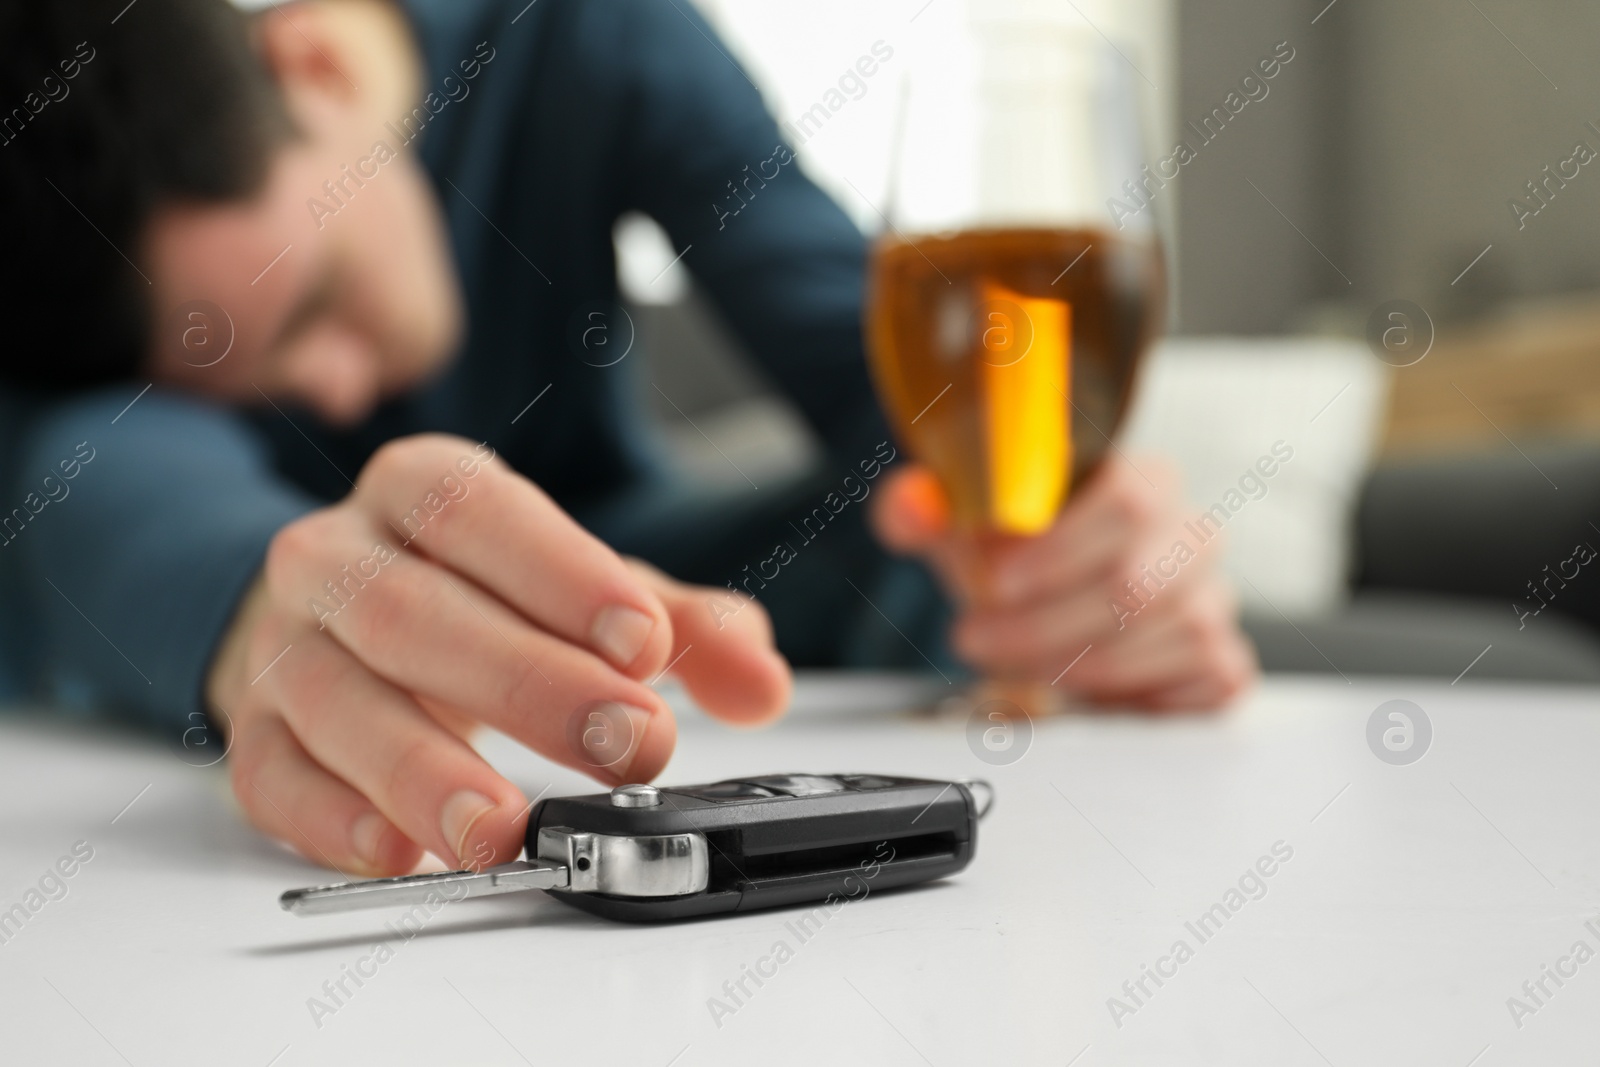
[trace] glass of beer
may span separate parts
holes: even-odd
[[[975,3],[960,42],[917,59],[904,87],[894,145],[885,230],[872,251],[866,337],[876,386],[899,441],[942,485],[954,527],[973,548],[966,587],[982,598],[984,547],[999,539],[1034,536],[1049,528],[1070,496],[1107,456],[1129,404],[1137,366],[1164,318],[1164,271],[1153,211],[1168,183],[1144,166],[1139,76],[1128,60],[1080,19],[1010,18]]]

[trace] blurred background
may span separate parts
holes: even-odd
[[[1301,1],[1038,0],[1033,6],[1117,47],[1145,92],[1151,165],[1184,139],[1199,151],[1153,198],[1167,247],[1172,302],[1168,337],[1150,357],[1122,445],[1136,465],[1142,450],[1162,450],[1181,464],[1196,515],[1218,500],[1279,440],[1296,456],[1229,525],[1229,566],[1245,601],[1247,623],[1270,670],[1600,681],[1600,566],[1587,565],[1600,541],[1600,175],[1600,87],[1588,50],[1600,36],[1600,9],[1520,0]],[[964,0],[696,0],[757,83],[779,121],[804,131],[800,163],[869,234],[880,230],[901,72],[967,29]],[[717,450],[735,452],[755,482],[801,475],[821,458],[801,420],[755,374],[652,222],[629,217],[616,229],[622,286],[645,355],[640,392],[685,473],[733,489],[746,483]],[[1231,111],[1241,79],[1271,56],[1290,54],[1264,96]],[[894,52],[837,107],[839,78],[876,44]],[[1370,340],[1400,321],[1407,334],[1398,354]],[[1205,143],[1196,132],[1219,109],[1227,125]]]

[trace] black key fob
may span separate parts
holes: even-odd
[[[986,783],[941,781],[862,774],[775,774],[680,787],[625,785],[603,794],[545,799],[532,810],[527,828],[527,859],[478,872],[458,871],[293,890],[283,895],[282,906],[298,915],[544,888],[563,902],[607,918],[628,921],[661,921],[843,898],[857,901],[867,893],[944,877],[964,869],[975,852],[977,823],[993,797]]]
[[[528,826],[528,855],[570,867],[570,891],[554,893],[564,902],[611,919],[642,921],[674,919],[844,897],[948,876],[966,867],[974,854],[979,807],[969,786],[959,783],[868,775],[777,774],[683,787],[623,786],[607,794],[546,799],[534,810]]]

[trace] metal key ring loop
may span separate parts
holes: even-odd
[[[963,778],[956,781],[973,793],[979,804],[976,816],[979,820],[984,819],[993,808],[995,799],[995,790],[991,783],[986,780],[977,778]],[[977,796],[981,791],[982,797]]]

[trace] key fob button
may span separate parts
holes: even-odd
[[[745,779],[744,782],[769,789],[779,794],[794,797],[807,796],[846,791],[844,783],[835,778],[812,775],[776,775]]]
[[[712,800],[770,798],[780,795],[770,789],[743,781],[725,781],[701,786],[688,790],[675,790],[701,799]]]
[[[857,790],[872,790],[892,787],[898,784],[898,780],[876,775],[841,775],[841,780]]]
[[[659,806],[662,802],[660,791],[654,786],[642,784],[625,784],[612,789],[610,796],[612,806],[622,808],[642,808]]]

